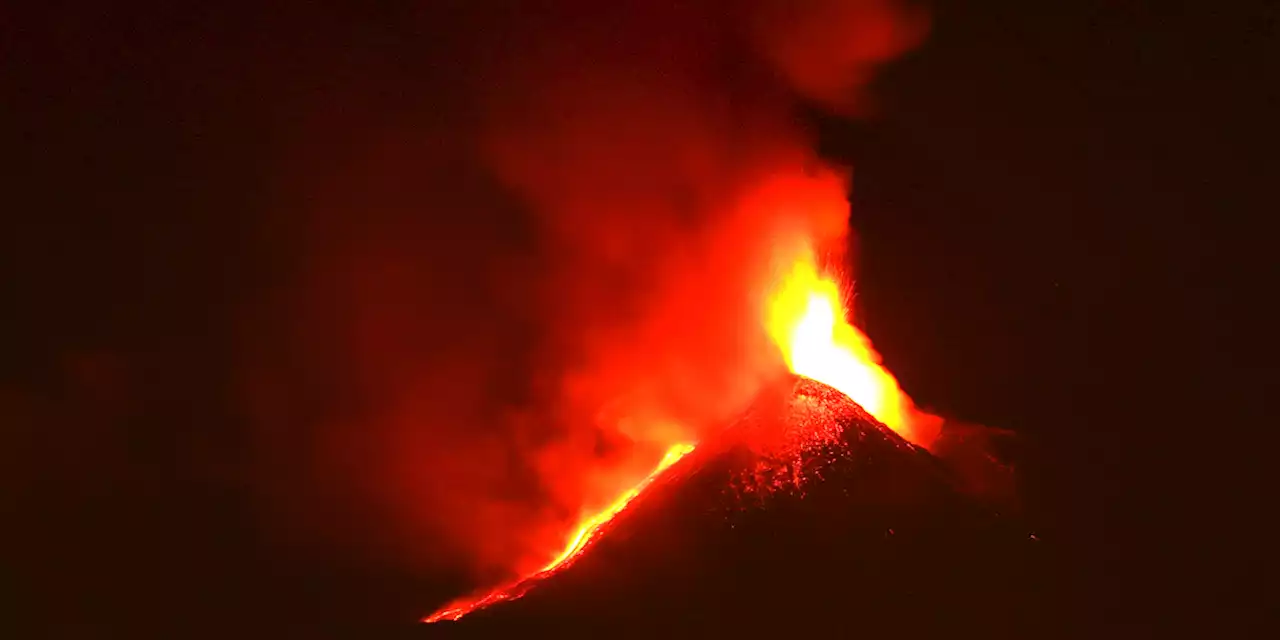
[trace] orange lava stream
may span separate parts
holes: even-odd
[[[788,366],[792,372],[824,383],[844,393],[879,420],[912,443],[923,446],[930,444],[941,424],[941,418],[920,411],[901,389],[896,379],[880,363],[880,357],[864,334],[847,320],[838,279],[820,274],[812,249],[805,248],[790,270],[780,281],[770,296],[766,312],[765,326],[771,338],[781,350]]]
[[[517,582],[501,586],[484,594],[465,597],[451,602],[422,620],[429,623],[445,620],[455,621],[471,612],[498,602],[516,599],[524,595],[532,584],[568,567],[597,539],[603,528],[628,506],[642,491],[667,469],[695,448],[694,444],[680,443],[670,447],[653,471],[636,485],[618,497],[606,507],[585,517],[571,536],[562,552],[535,574]]]
[[[544,567],[540,573],[552,572],[562,568],[583,552],[586,546],[592,542],[603,525],[607,523],[630,504],[632,500],[660,474],[695,448],[695,444],[681,443],[671,446],[655,469],[641,482],[616,499],[610,505],[583,521],[559,556]]]

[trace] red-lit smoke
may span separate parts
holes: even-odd
[[[740,411],[785,363],[762,322],[771,281],[795,260],[784,252],[803,244],[838,254],[846,243],[848,173],[822,164],[793,112],[799,99],[852,113],[873,69],[920,38],[923,22],[894,3],[872,0],[631,2],[527,2],[498,6],[482,19],[458,18],[457,35],[432,53],[465,72],[440,72],[427,99],[401,104],[377,90],[415,80],[412,72],[357,72],[357,98],[330,96],[307,108],[278,190],[293,244],[294,274],[268,295],[269,320],[252,324],[246,389],[272,497],[268,509],[307,537],[338,537],[384,554],[388,560],[467,569],[482,581],[503,579],[547,565],[583,513],[608,505],[649,472],[675,442],[693,442]],[[376,69],[390,61],[374,55],[354,66]]]

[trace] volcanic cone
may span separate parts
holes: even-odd
[[[847,635],[882,631],[912,637],[971,630],[1000,635],[1046,634],[1027,625],[1042,618],[1044,548],[1023,523],[961,491],[946,465],[923,449],[907,442],[839,391],[810,379],[795,377],[763,395],[715,441],[706,442],[668,469],[599,533],[598,541],[569,569],[521,586],[522,598],[479,609],[459,621],[426,626],[423,632],[447,638],[542,633],[549,637],[686,636],[717,637],[775,631],[819,630]]]

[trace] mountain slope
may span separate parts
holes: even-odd
[[[961,494],[945,466],[927,452],[906,442],[838,391],[809,379],[798,378],[762,397],[716,441],[705,443],[668,470],[605,529],[597,543],[572,567],[533,586],[523,598],[477,611],[458,622],[429,625],[422,632],[439,637],[477,637],[536,632],[562,637],[723,635],[766,631],[837,630],[860,633],[881,630],[911,637],[968,630],[1003,635],[1055,635],[1043,626],[1047,593],[1044,547],[1023,524]]]

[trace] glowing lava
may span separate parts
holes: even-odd
[[[668,468],[694,449],[695,445],[686,442],[671,446],[662,459],[650,474],[603,509],[584,517],[560,554],[535,574],[517,582],[501,586],[486,593],[465,597],[451,602],[423,620],[428,623],[444,620],[456,621],[468,613],[495,603],[520,598],[535,583],[569,567],[599,537],[605,526],[629,505],[642,491]]]
[[[880,363],[880,358],[864,334],[848,322],[838,280],[819,273],[813,251],[807,246],[770,295],[766,311],[765,326],[771,338],[781,350],[788,366],[792,372],[824,383],[846,394],[869,413],[914,444],[928,446],[937,432],[942,419],[918,410],[902,390],[894,377]]]
[[[585,519],[557,558],[543,567],[540,573],[554,572],[570,564],[595,539],[601,528],[625,508],[644,488],[669,467],[694,449],[695,445],[682,442],[671,447],[653,471],[637,485],[625,493],[604,509]]]

